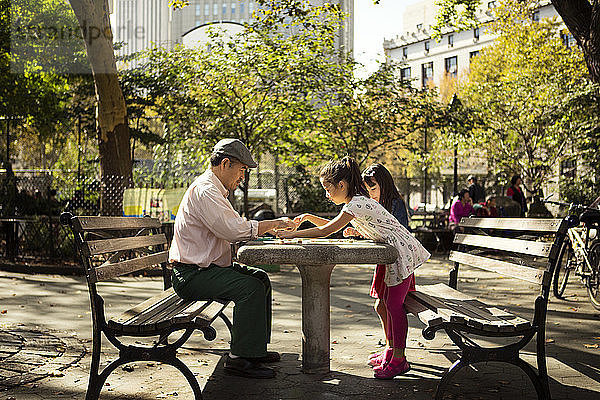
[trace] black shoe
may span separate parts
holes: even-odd
[[[276,373],[272,368],[266,367],[257,362],[252,361],[252,360],[240,357],[236,358],[231,358],[228,354],[225,359],[224,368],[226,372],[235,375],[249,378],[266,379],[275,377]]]
[[[253,362],[264,363],[270,363],[277,362],[281,360],[281,357],[279,353],[275,351],[267,351],[267,355],[260,357],[246,358],[249,360]]]

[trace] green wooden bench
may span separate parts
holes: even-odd
[[[201,330],[206,340],[214,340],[217,331],[210,325],[219,316],[231,330],[231,321],[222,313],[229,302],[216,299],[197,301],[190,301],[180,298],[172,289],[168,264],[167,238],[160,232],[161,222],[153,218],[73,216],[66,212],[61,217],[61,221],[72,229],[78,254],[86,274],[90,296],[93,328],[93,351],[86,400],[97,399],[108,376],[118,367],[124,364],[137,361],[155,361],[172,365],[183,374],[192,388],[195,399],[202,399],[201,389],[193,373],[177,356],[176,352],[190,337],[195,330]],[[163,275],[164,291],[149,298],[119,315],[107,317],[103,299],[99,291],[99,282],[109,281],[119,284],[117,277],[151,267],[161,266]],[[99,372],[102,333],[119,350],[119,357]],[[127,338],[155,338],[153,344],[126,344],[120,339]],[[177,332],[179,336],[171,341],[170,335]]]
[[[409,292],[405,304],[407,311],[417,316],[426,325],[422,332],[425,339],[433,339],[437,331],[444,330],[461,351],[461,357],[444,374],[438,385],[436,399],[442,399],[444,390],[458,370],[477,362],[494,361],[506,362],[517,366],[523,370],[531,380],[540,399],[550,399],[550,395],[545,354],[545,325],[551,278],[556,264],[559,251],[568,227],[566,221],[558,219],[483,218],[463,218],[459,225],[462,231],[455,235],[449,259],[454,262],[454,268],[450,271],[449,284],[440,283],[432,285],[418,286],[416,292]],[[508,312],[503,304],[488,304],[457,289],[459,268],[461,264],[493,272],[506,277],[514,278],[538,285],[541,290],[530,306],[533,311],[533,320]],[[537,371],[520,357],[519,352],[535,337],[536,344]],[[477,341],[477,337],[504,338],[509,344],[503,343],[496,346],[482,346]]]

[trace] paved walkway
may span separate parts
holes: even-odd
[[[413,368],[407,376],[384,382],[375,380],[365,362],[369,353],[381,348],[384,339],[368,293],[372,267],[336,267],[332,275],[331,306],[331,372],[323,375],[301,374],[299,357],[301,353],[300,276],[294,268],[283,267],[280,273],[271,273],[274,290],[274,320],[272,349],[282,352],[282,362],[275,364],[279,376],[272,380],[252,380],[224,375],[223,356],[228,348],[229,333],[221,320],[215,323],[218,334],[216,341],[206,342],[200,334],[194,336],[180,352],[181,358],[197,376],[202,386],[205,399],[383,399],[432,399],[440,375],[457,357],[456,349],[442,332],[432,342],[421,338],[421,322],[411,316],[407,354]],[[91,329],[87,286],[83,277],[49,275],[28,275],[11,272],[0,272],[0,383],[0,399],[84,399],[87,383]],[[548,362],[553,399],[600,399],[600,314],[587,302],[585,289],[574,280],[567,290],[569,301],[551,300],[548,316]],[[135,364],[133,368],[118,369],[110,376],[102,394],[101,399],[122,399],[193,398],[186,380],[172,367],[150,362]],[[535,390],[520,370],[502,364],[490,363],[460,373],[445,395],[446,399],[535,399]],[[527,283],[506,279],[491,280],[491,275],[465,269],[459,284],[465,291],[494,303],[505,304],[514,312],[531,315],[530,307],[537,292]],[[125,278],[126,284],[104,283],[102,287],[109,314],[116,314],[160,290],[161,281],[157,278]],[[426,284],[446,279],[448,263],[440,259],[430,261],[417,271],[417,283]],[[103,352],[103,365],[117,357],[114,349],[106,345]],[[528,347],[525,358],[535,364],[534,347]],[[23,361],[25,356],[34,361],[31,368],[25,368]],[[84,346],[89,352],[79,361]],[[22,380],[21,384],[14,386],[15,380]]]

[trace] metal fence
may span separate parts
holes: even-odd
[[[68,211],[75,215],[101,215],[103,208],[101,197],[107,198],[121,204],[125,188],[186,188],[197,177],[198,172],[181,173],[155,180],[150,173],[136,173],[134,182],[117,176],[101,181],[98,177],[81,175],[74,171],[48,170],[22,170],[11,173],[0,173],[0,256],[6,260],[30,263],[75,263],[72,236],[69,230],[60,225],[58,218],[61,212]],[[248,184],[250,217],[257,209],[270,208],[276,215],[306,212],[336,212],[336,208],[326,199],[315,172],[308,171],[300,166],[290,166],[280,163],[276,157],[261,157],[259,168],[252,171]],[[410,208],[418,208],[423,202],[421,193],[422,179],[396,177],[397,186],[406,199]],[[432,182],[427,203],[442,208],[451,195],[451,184],[447,182]],[[234,207],[241,211],[243,206],[243,194],[239,189],[233,198]],[[165,226],[166,234],[173,230],[168,222]]]

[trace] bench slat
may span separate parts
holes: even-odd
[[[128,250],[157,245],[166,244],[167,240],[165,234],[159,234],[157,235],[149,235],[130,237],[119,238],[99,240],[92,240],[85,242],[84,252],[86,252],[86,256],[91,256],[124,250]]]
[[[81,216],[73,218],[72,223],[73,228],[78,232],[96,230],[125,230],[132,229],[155,228],[161,228],[161,223],[157,218],[134,217],[115,217],[93,216]]]
[[[540,242],[507,238],[481,235],[466,234],[456,233],[454,240],[454,244],[460,244],[487,248],[491,249],[509,251],[536,256],[547,257],[550,255],[553,246],[553,242]]]
[[[494,272],[540,285],[547,284],[550,278],[548,271],[532,268],[526,266],[475,255],[456,251],[450,251],[449,260]]]
[[[90,278],[93,282],[97,282],[106,280],[143,269],[148,267],[166,262],[168,258],[168,250],[160,252],[116,263],[105,263],[93,269],[93,272],[90,273]]]
[[[438,299],[441,297],[446,305],[456,304],[453,308],[457,311],[461,311],[470,318],[475,318],[475,320],[482,323],[484,330],[496,332],[512,332],[516,330],[520,331],[531,327],[531,323],[527,320],[505,311],[500,310],[494,307],[491,307],[477,299],[469,296],[450,287],[442,283],[433,285],[419,286],[416,288],[421,292]]]
[[[406,298],[404,304],[407,312],[411,313],[419,318],[425,325],[430,326],[434,326],[443,323],[443,318],[433,311],[409,295],[414,292],[410,292]]]
[[[557,232],[562,224],[562,219],[548,219],[526,218],[462,218],[459,225],[465,227],[488,229],[500,229],[525,231],[548,232]]]

